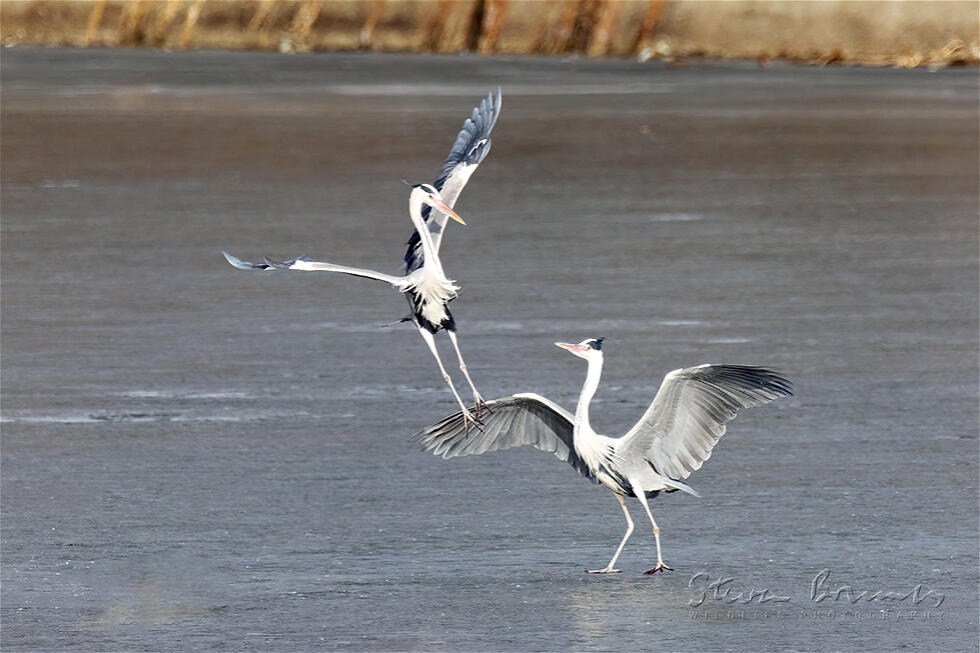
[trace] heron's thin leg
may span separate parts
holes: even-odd
[[[459,347],[456,332],[447,328],[447,332],[457,354],[460,369],[463,373],[471,388],[473,393],[475,405],[477,410],[477,416],[482,411],[485,406],[485,402],[477,390],[468,373],[467,367],[464,361]]]
[[[461,399],[442,363],[440,357],[436,348],[433,335],[426,329],[419,327],[419,331],[437,362],[443,377],[461,408],[461,410],[467,423],[471,422],[476,423],[476,421]]]
[[[634,529],[634,525],[629,512],[621,495],[615,494],[622,508],[627,520],[627,529],[614,555],[606,567],[600,570],[591,570],[587,573],[615,573],[621,571],[614,568],[615,563]]]
[[[652,524],[657,550],[658,562],[656,567],[643,573],[647,574],[652,574],[664,570],[674,570],[663,563],[661,552],[661,548],[659,534],[660,530],[654,518],[647,502],[645,494],[642,489],[638,489],[636,496],[645,509]]]

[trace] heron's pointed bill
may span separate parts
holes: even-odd
[[[427,202],[461,224],[466,225],[466,222],[451,208],[440,198],[433,196],[429,196]]]
[[[564,343],[560,342],[556,342],[555,345],[560,348],[565,349],[573,353],[582,353],[587,349],[582,345],[578,344]]]

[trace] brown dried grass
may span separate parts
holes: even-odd
[[[980,63],[980,5],[971,1],[836,0],[810,1],[750,0],[408,0],[3,0],[0,4],[0,39],[5,46],[24,44],[88,46],[257,49],[290,52],[332,50],[424,51],[529,54],[574,54],[650,58],[673,60],[694,57],[753,59],[766,63],[776,58],[815,64],[864,64],[912,67]]]

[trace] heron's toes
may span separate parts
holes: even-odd
[[[643,573],[646,575],[651,575],[664,570],[671,571],[674,569],[666,565],[661,561],[659,561],[656,567]]]
[[[492,414],[493,411],[490,409],[485,401],[479,394],[474,394],[474,407],[473,411],[476,418],[478,419],[484,411]]]
[[[471,427],[481,432],[483,431],[483,426],[479,418],[466,409],[463,413],[464,425],[466,434],[469,434]]]
[[[621,570],[608,567],[600,570],[587,570],[587,573],[592,574],[616,573],[620,573]]]

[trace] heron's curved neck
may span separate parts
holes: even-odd
[[[420,237],[425,263],[436,268],[441,268],[440,262],[436,253],[429,229],[422,217],[422,207],[423,203],[421,198],[413,194],[410,198],[410,216],[414,226]]]
[[[588,370],[586,379],[580,395],[575,417],[575,426],[591,431],[592,430],[589,419],[589,405],[598,387],[601,375],[603,360],[601,356],[597,356],[588,359]]]

